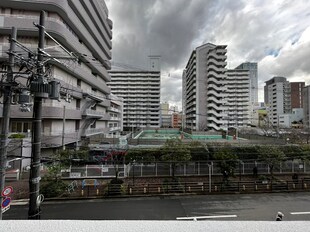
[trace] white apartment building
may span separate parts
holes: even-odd
[[[17,40],[36,54],[38,43],[38,30],[32,23],[39,23],[40,10],[46,11],[45,30],[65,48],[79,58],[77,62],[47,62],[50,66],[45,70],[49,70],[48,79],[60,82],[62,98],[58,101],[44,98],[42,114],[42,153],[49,153],[60,147],[71,144],[77,144],[83,138],[99,134],[109,134],[108,124],[110,117],[108,110],[110,106],[109,94],[110,90],[106,83],[111,80],[107,71],[111,68],[110,64],[112,43],[112,22],[108,17],[108,10],[103,0],[84,1],[54,0],[37,0],[27,1],[1,0],[0,7],[0,60],[7,60],[7,52],[9,48],[8,38],[13,26],[17,28]],[[21,112],[18,105],[11,105],[10,132],[21,133],[31,131],[32,117],[33,112]],[[63,56],[63,50],[50,38],[46,36],[45,44],[46,52],[54,56]],[[27,59],[29,53],[17,47],[17,54]],[[0,115],[2,115],[2,107]]]
[[[227,114],[228,127],[246,127],[250,125],[250,108],[251,104],[250,101],[249,88],[250,84],[249,77],[249,70],[236,69],[230,70],[230,68],[227,72],[227,107],[228,105]]]
[[[109,71],[111,78],[109,85],[113,94],[124,99],[123,120],[123,126],[125,131],[134,131],[143,128],[160,128],[160,82],[159,59],[150,58],[152,64],[149,71]]]
[[[226,51],[226,45],[216,45],[209,43],[207,43],[195,49],[192,53],[187,64],[182,76],[183,86],[183,109],[185,116],[185,128],[186,128],[198,131],[203,130],[219,130],[227,127],[227,121],[224,116],[227,116],[226,95],[226,63]]]
[[[287,114],[291,113],[291,103],[290,84],[286,79],[285,77],[279,77],[277,76],[265,82],[266,84],[264,88],[265,92],[264,91],[265,99],[265,103],[267,107],[268,116],[269,124],[275,126],[279,126],[279,115]]]
[[[183,73],[183,109],[185,116],[185,123],[184,127],[190,129],[199,131],[204,130],[225,130],[230,126],[244,126],[249,125],[249,71],[241,69],[227,70],[226,66],[227,52],[226,45],[216,45],[208,43],[194,49]]]
[[[113,94],[112,93],[109,97],[109,98],[111,101],[111,105],[108,109],[109,115],[110,113],[109,130],[109,135],[106,137],[119,138],[121,134],[121,133],[123,130],[123,99]]]
[[[249,72],[249,97],[250,105],[254,105],[258,103],[258,67],[256,62],[244,62],[236,67],[235,69],[248,70]]]

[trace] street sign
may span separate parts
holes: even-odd
[[[5,208],[10,205],[11,201],[11,199],[12,198],[9,197],[5,198],[2,202],[1,206],[3,207],[1,208]]]
[[[3,213],[10,209],[10,205],[6,206],[8,207],[2,208],[2,213]]]
[[[4,188],[1,194],[4,198],[5,197],[9,195],[13,192],[13,187],[12,186],[8,186]]]

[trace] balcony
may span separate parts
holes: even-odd
[[[82,114],[83,118],[98,118],[98,119],[103,117],[106,113],[94,110],[88,109],[86,109]]]
[[[81,135],[83,137],[87,137],[100,134],[108,134],[109,132],[109,128],[96,128],[92,129],[88,129],[84,131]]]

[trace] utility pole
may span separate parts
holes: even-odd
[[[7,72],[6,85],[4,86],[3,107],[3,113],[1,133],[1,153],[0,160],[1,158],[0,167],[0,174],[1,178],[0,191],[2,192],[5,186],[5,174],[7,163],[6,164],[7,155],[7,151],[8,139],[10,111],[11,98],[11,94],[13,79],[14,56],[15,49],[16,45],[15,41],[17,36],[17,31],[15,27],[12,27],[10,42],[9,59],[9,63]],[[2,207],[0,207],[0,220],[2,220]],[[0,203],[2,203],[3,198],[1,194],[0,199]]]
[[[39,194],[40,188],[40,164],[41,148],[42,108],[42,98],[48,98],[48,88],[49,84],[44,80],[44,72],[43,53],[45,38],[45,12],[41,10],[39,25],[36,25],[39,29],[38,55],[37,56],[37,75],[36,80],[32,81],[31,86],[31,90],[34,94],[33,120],[32,131],[32,154],[30,174],[29,183],[29,204],[28,219],[40,219],[40,198]]]

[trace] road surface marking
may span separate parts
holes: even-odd
[[[211,216],[204,216],[188,217],[178,217],[175,219],[180,220],[191,220],[206,219],[222,218],[233,218],[238,216],[236,215],[215,215]]]
[[[11,202],[11,204],[9,205],[14,206],[12,205],[17,206],[27,205],[28,203],[28,201],[16,201],[14,202],[15,201]]]
[[[310,212],[292,212],[289,214],[296,215],[303,215],[310,214]]]

